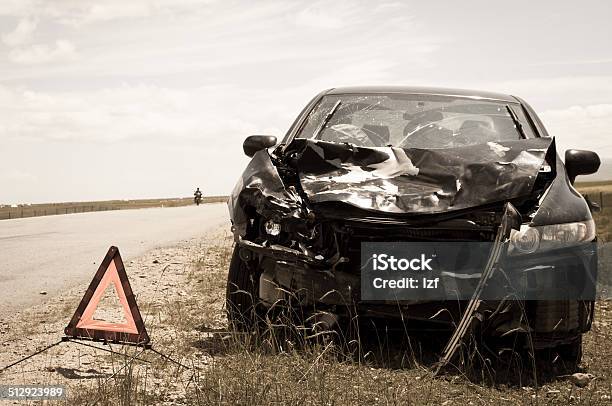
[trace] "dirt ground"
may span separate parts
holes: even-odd
[[[254,346],[244,337],[229,333],[224,310],[226,275],[233,242],[226,226],[208,235],[181,242],[175,246],[152,251],[134,260],[124,263],[155,350],[171,359],[165,358],[153,351],[128,346],[93,344],[97,349],[73,342],[64,342],[0,374],[0,384],[58,384],[67,386],[68,398],[52,404],[99,404],[110,405],[149,404],[328,404],[440,404],[444,405],[551,404],[612,404],[612,303],[604,302],[597,303],[597,315],[592,331],[586,335],[582,371],[594,376],[584,388],[576,386],[568,376],[558,376],[539,381],[514,384],[476,382],[460,374],[433,377],[430,369],[416,361],[402,368],[365,356],[356,358],[341,356],[331,343],[298,345],[292,340],[276,339],[272,346],[268,338]],[[51,300],[46,305],[28,309],[0,320],[0,366],[4,366],[59,340],[86,287],[82,286]],[[95,272],[96,265],[92,265],[92,277]],[[118,355],[102,350],[114,350]]]
[[[132,261],[125,261],[126,271],[153,344],[153,348],[178,362],[192,366],[206,365],[210,357],[190,344],[203,334],[193,328],[199,323],[218,329],[225,327],[226,321],[222,307],[224,303],[224,275],[227,271],[223,260],[233,243],[224,226],[208,236],[184,241],[173,247],[154,250]],[[89,389],[96,390],[97,385],[104,385],[117,376],[125,377],[125,370],[120,370],[129,358],[84,346],[73,342],[64,342],[0,374],[0,384],[50,384],[67,385],[70,400],[77,399],[84,404],[96,404],[95,399],[83,399],[79,394],[91,393]],[[0,319],[0,366],[4,366],[60,340],[64,329],[81,299],[86,286],[65,293],[49,302]],[[154,368],[143,362],[134,362],[135,374],[143,374],[151,392],[151,399],[155,399],[158,380],[166,380],[167,368],[178,366],[149,350],[140,357],[154,362]],[[177,380],[164,387],[164,399],[171,401],[185,391],[183,386],[190,377],[188,369],[177,368],[182,372]],[[125,346],[93,344],[99,348],[110,349],[132,357],[140,353],[143,349]],[[92,265],[92,277],[97,269],[97,265]],[[193,272],[205,268],[209,272]],[[200,306],[208,310],[202,313]],[[109,321],[118,314],[110,315]]]

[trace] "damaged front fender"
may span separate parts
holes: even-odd
[[[228,200],[229,213],[235,235],[244,237],[246,233],[249,219],[249,212],[253,211],[266,218],[275,218],[279,216],[286,218],[292,217],[299,218],[302,207],[302,200],[294,188],[285,186],[267,150],[259,150],[253,157],[235,186]]]

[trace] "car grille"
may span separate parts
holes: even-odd
[[[396,227],[352,227],[345,227],[345,233],[339,240],[341,248],[341,255],[349,259],[343,270],[353,273],[359,272],[359,266],[361,259],[361,243],[366,242],[436,242],[469,241],[493,241],[495,238],[495,230],[491,228],[479,230],[475,229],[466,230],[462,229],[420,228]]]

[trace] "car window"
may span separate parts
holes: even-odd
[[[447,96],[392,94],[371,94],[363,95],[351,94],[349,95],[326,95],[312,110],[297,137],[309,138],[342,143],[346,142],[361,146],[374,147],[390,145],[407,148],[448,148],[472,145],[480,143],[522,139],[523,135],[528,138],[534,137],[533,130],[519,103],[512,103]],[[515,124],[515,119],[520,125],[520,131]]]

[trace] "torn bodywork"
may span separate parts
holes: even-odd
[[[369,148],[308,140],[296,140],[287,153],[295,153],[295,166],[300,175],[300,183],[311,203],[342,202],[367,210],[374,210],[390,213],[439,213],[459,210],[526,196],[530,194],[552,140],[543,138],[499,143],[491,142],[458,148],[429,150],[388,147]]]
[[[533,198],[533,190],[541,173],[547,174],[553,170],[544,160],[552,144],[552,151],[548,155],[554,155],[554,141],[548,137],[502,143],[492,143],[442,150],[404,149],[391,147],[369,148],[328,142],[297,139],[284,151],[282,159],[264,150],[257,152],[236,185],[228,202],[232,223],[236,234],[242,237],[246,235],[249,221],[258,216],[278,222],[296,220],[311,221],[318,211],[323,212],[335,203],[346,204],[362,210],[361,215],[392,214],[445,214],[488,205],[510,200]]]
[[[245,170],[242,176],[236,184],[228,202],[234,234],[244,237],[246,233],[249,220],[256,215],[272,218],[299,218],[301,206],[301,199],[294,188],[287,188],[280,177],[277,169],[272,163],[270,155],[266,149],[257,152]]]

